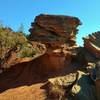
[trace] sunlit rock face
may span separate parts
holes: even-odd
[[[81,24],[80,20],[78,18],[69,16],[55,15],[50,15],[40,14],[40,15],[36,17],[34,22],[30,25],[32,26],[29,31],[30,31],[30,34],[31,32],[29,39],[30,37],[30,40],[42,41],[47,42],[57,41],[64,42],[68,43],[70,45],[74,45],[75,43],[75,41],[76,35],[78,31],[77,27]]]
[[[90,72],[91,78],[95,81],[97,94],[98,100],[100,99],[100,31],[93,33],[85,38],[83,38],[84,40],[84,46],[88,51],[89,52],[90,52],[92,57],[93,55],[95,59],[91,61],[93,62],[91,63],[94,63],[94,69],[91,65],[91,69],[92,69]]]
[[[77,32],[78,34],[78,30],[77,28],[81,23],[79,19],[75,17],[59,15],[52,15],[40,14],[40,15],[36,17],[34,21],[31,25],[30,32],[31,33],[29,37],[29,40],[33,41],[37,41],[42,43],[46,45],[47,51],[43,57],[42,55],[41,62],[40,60],[42,66],[43,63],[43,67],[42,70],[45,69],[43,70],[47,69],[49,72],[52,68],[52,71],[56,69],[57,72],[57,69],[65,68],[64,67],[66,63],[66,66],[70,66],[69,65],[71,61],[71,57],[72,53],[70,49],[71,48],[72,50],[72,48],[74,49],[76,45],[76,40],[75,42],[76,36]],[[45,63],[45,66],[44,65]]]
[[[70,100],[96,100],[96,94],[95,87],[92,82],[92,81],[87,74],[81,71],[76,71],[78,72],[68,74],[68,75],[58,77],[49,79],[45,85],[44,88],[46,88],[48,95],[48,100],[50,99],[51,100],[59,100],[60,97],[61,99],[62,100],[67,100],[65,99]]]
[[[34,55],[28,55],[30,56],[25,55],[24,57],[19,56],[21,55],[21,50],[22,46],[18,45],[16,45],[8,51],[5,55],[4,59],[1,59],[1,64],[0,62],[1,66],[0,67],[4,69],[8,69],[12,66],[18,64],[18,63],[29,62],[42,55],[45,53],[46,49],[45,45],[42,44],[38,42],[32,42],[28,43],[27,49],[28,47],[27,51],[25,52],[29,53],[28,49],[31,51],[31,47],[33,51],[34,50],[33,52],[32,50],[33,54]]]
[[[84,38],[84,47],[81,47],[77,46],[75,40],[77,32],[77,27],[81,24],[79,19],[75,17],[56,15],[47,15],[41,14],[35,18],[35,20],[31,27],[30,32],[31,33],[29,37],[28,46],[29,50],[30,50],[30,45],[35,50],[37,51],[35,55],[29,56],[25,56],[21,58],[17,56],[21,51],[19,50],[21,50],[19,45],[15,47],[8,52],[6,58],[8,59],[3,60],[4,65],[0,71],[0,92],[3,91],[2,93],[8,92],[6,97],[11,98],[9,100],[13,97],[15,92],[19,93],[14,95],[18,97],[18,100],[20,99],[19,95],[21,95],[21,100],[27,92],[28,90],[29,92],[28,96],[30,100],[30,96],[32,99],[35,97],[36,100],[100,100],[100,46],[100,32],[92,33],[94,34],[87,36],[89,37]],[[16,91],[17,87],[21,87],[27,91],[21,90]],[[9,94],[9,90],[13,90],[14,92]],[[46,98],[47,99],[43,99],[45,94]],[[23,92],[21,94],[17,91],[19,91]],[[3,96],[2,94],[2,98],[4,98],[4,94]],[[28,50],[27,48],[27,52],[28,54]],[[31,97],[31,93],[32,95],[33,97]],[[33,85],[33,87],[30,86]],[[0,95],[1,98],[1,93]],[[5,99],[0,99],[3,100]]]
[[[94,33],[93,33],[85,38],[83,38],[84,40],[84,46],[87,50],[93,54],[98,58],[100,59],[100,32],[99,31]]]
[[[36,16],[35,20],[32,24],[30,29],[30,33],[29,40],[31,40],[29,44],[38,52],[38,57],[41,56],[39,59],[37,59],[38,64],[37,62],[35,65],[36,66],[38,66],[39,65],[39,68],[44,71],[42,71],[43,73],[46,72],[54,71],[61,70],[59,69],[66,67],[64,66],[69,66],[69,65],[71,61],[72,57],[71,57],[73,54],[71,50],[75,48],[76,48],[76,43],[75,38],[76,40],[76,35],[78,32],[77,26],[81,24],[81,23],[79,19],[75,17],[60,15],[49,15],[41,14],[38,16]],[[6,58],[7,58],[2,66],[4,66],[1,68],[10,68],[10,66],[15,65],[19,63],[28,62],[34,60],[35,56],[31,57],[22,57],[24,58],[17,57],[21,51],[20,50],[21,46],[19,45],[20,46],[16,46],[16,50],[14,51],[11,49],[9,53],[9,60],[7,56]],[[38,63],[39,63],[42,63],[40,65]],[[28,50],[27,53],[29,52]],[[42,44],[40,45],[38,44]],[[43,44],[43,47],[42,45]],[[44,48],[45,47],[47,48]]]

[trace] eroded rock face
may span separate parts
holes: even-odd
[[[85,38],[84,39],[84,47],[92,54],[90,55],[92,58],[92,60],[89,60],[92,62],[93,66],[91,65],[90,64],[91,68],[90,67],[91,71],[89,72],[91,76],[91,78],[95,81],[97,94],[98,100],[100,99],[100,32],[99,31],[94,33],[93,33],[87,37]]]
[[[69,44],[69,45],[73,45],[75,44],[75,40],[78,29],[77,30],[78,25],[82,24],[81,23],[79,19],[75,17],[66,16],[56,15],[50,15],[40,14],[40,15],[36,17],[34,23],[32,23],[32,28],[30,29],[30,33],[31,33],[29,37],[30,40],[32,40],[44,42],[49,41],[49,42],[52,41],[54,42],[55,41],[65,42]]]
[[[77,80],[73,86],[71,90],[72,98],[72,100],[97,100],[96,92],[95,87],[95,86],[92,81],[91,78],[87,75],[88,74],[81,71],[78,71],[78,75]]]
[[[26,57],[22,57],[18,56],[20,55],[22,51],[21,50],[23,47],[19,45],[16,45],[8,51],[5,55],[3,59],[2,58],[0,64],[1,64],[0,68],[2,68],[6,70],[7,69],[14,65],[15,65],[19,63],[27,62],[31,61],[36,58],[42,55],[46,52],[46,48],[45,45],[38,42],[31,42],[27,45],[29,45],[29,47],[27,47],[27,49],[31,49],[30,48],[30,45],[32,49],[33,47],[32,51],[33,49],[33,55],[27,56],[26,54]]]
[[[97,95],[98,100],[100,99],[100,61],[99,61],[97,62],[96,62],[95,67],[94,71],[95,69],[94,73],[92,72],[93,75],[95,75],[95,79],[94,80],[96,85],[96,89]]]
[[[95,82],[96,86],[96,91],[98,99],[99,100],[100,98],[100,61],[95,62],[97,63],[92,64],[89,72],[92,80]],[[93,66],[94,66],[94,67],[93,68]]]
[[[45,71],[46,68],[49,72],[51,68],[52,69],[53,69],[52,71],[56,69],[56,71],[60,69],[65,67],[65,63],[68,66],[70,64],[71,60],[71,56],[73,55],[70,48],[72,48],[74,49],[76,45],[76,40],[75,42],[76,36],[76,35],[78,31],[77,27],[81,24],[80,20],[78,18],[69,16],[55,15],[50,15],[40,14],[40,15],[36,17],[34,22],[33,22],[31,26],[32,26],[29,31],[30,31],[31,35],[30,33],[29,39],[32,41],[38,41],[46,45],[47,51],[42,57],[40,62],[44,65],[45,65],[44,69],[45,70],[44,73],[46,70]]]
[[[45,85],[44,86],[44,87],[47,91],[48,95],[48,99],[53,100],[66,100],[67,98],[68,93],[67,93],[71,88],[73,84],[74,84],[77,79],[77,73],[71,73],[71,74],[59,77],[49,79]]]
[[[78,71],[74,73],[71,73],[67,75],[60,77],[53,78],[49,79],[47,83],[45,85],[46,89],[48,93],[48,99],[57,100],[64,100],[68,99],[69,100],[97,100],[96,93],[95,86],[90,78],[87,73],[85,73],[81,71]]]
[[[87,50],[96,56],[96,57],[100,59],[100,32],[94,32],[96,33],[92,33],[92,34],[85,38],[83,38],[84,40],[84,47],[87,49],[89,49]]]
[[[7,59],[5,60],[3,68],[5,67],[9,69],[2,71],[0,68],[0,92],[12,88],[16,88],[22,86],[24,89],[23,85],[29,86],[30,85],[36,85],[41,82],[43,86],[46,86],[43,91],[45,90],[46,93],[43,93],[42,94],[44,96],[43,94],[47,95],[47,99],[40,98],[38,99],[36,95],[41,95],[41,90],[42,89],[39,85],[38,88],[34,88],[35,86],[33,88],[29,88],[25,89],[32,92],[30,92],[32,95],[33,93],[37,100],[88,100],[97,100],[97,96],[99,100],[100,98],[100,62],[99,64],[100,56],[100,40],[98,36],[100,36],[99,32],[93,34],[88,37],[84,38],[84,47],[78,47],[75,40],[77,32],[77,26],[81,24],[79,19],[75,17],[66,16],[54,15],[46,15],[42,14],[38,16],[37,16],[34,23],[32,23],[32,26],[30,30],[31,34],[30,34],[29,38],[31,41],[31,46],[33,46],[38,52],[37,56],[18,58],[17,53],[18,55],[20,51],[20,47],[15,48],[17,49],[11,50],[11,51]],[[40,91],[40,93],[36,93],[36,89]],[[10,66],[12,65],[13,66],[9,68],[9,64]],[[35,90],[33,92],[32,89],[33,89]]]

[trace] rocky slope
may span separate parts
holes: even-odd
[[[29,39],[32,47],[33,47],[38,51],[38,55],[33,57],[28,57],[18,58],[15,60],[16,56],[19,52],[19,47],[17,47],[15,51],[11,50],[10,54],[9,59],[6,59],[6,63],[5,63],[1,66],[7,65],[11,66],[8,69],[4,67],[3,66],[3,71],[0,75],[0,100],[14,100],[12,99],[21,100],[100,100],[100,58],[99,53],[100,45],[99,41],[100,39],[99,35],[100,33],[98,32],[88,36],[88,38],[84,38],[84,47],[78,47],[76,44],[76,35],[78,32],[77,26],[81,24],[81,23],[79,19],[75,17],[58,15],[50,15],[40,14],[40,15],[36,17],[34,23],[33,21],[32,26],[30,29],[30,33]],[[15,61],[14,65],[11,63]]]
[[[32,42],[28,40],[27,39],[25,36],[25,34],[21,32],[15,32],[10,28],[4,27],[0,27],[0,66],[1,70],[2,68],[6,69],[13,65],[18,64],[16,63],[26,62],[30,61],[38,56],[43,55],[46,50],[45,45],[42,44],[38,42]]]

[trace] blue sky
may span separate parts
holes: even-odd
[[[29,33],[28,30],[30,27],[31,22],[34,20],[35,16],[36,16],[42,13],[48,14],[52,14],[65,15],[74,16],[79,18],[83,24],[79,28],[79,34],[77,36],[77,43],[80,45],[82,45],[82,38],[90,33],[98,31],[100,31],[100,11],[99,13],[100,7],[100,0],[0,0],[0,20],[5,24],[3,25],[8,26],[10,27],[16,31],[17,31],[21,23],[23,23],[25,32],[28,33]]]

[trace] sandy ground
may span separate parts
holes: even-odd
[[[45,100],[46,96],[45,95],[45,90],[44,90],[40,88],[43,84],[44,83],[38,83],[40,84],[36,84],[29,86],[23,86],[16,88],[9,89],[1,93],[0,94],[0,100]]]

